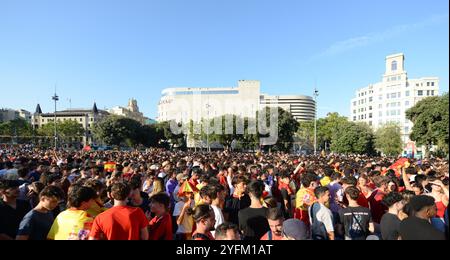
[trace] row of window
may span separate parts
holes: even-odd
[[[426,90],[426,96],[434,96],[434,90]],[[424,94],[424,90],[418,90],[418,91],[417,95],[419,96],[423,96]]]
[[[426,93],[426,96],[434,96],[435,92],[434,90],[424,90],[418,90],[417,92],[417,96],[424,96],[424,93]],[[386,98],[388,99],[401,98],[401,92],[393,92],[395,93],[390,93],[386,94]],[[366,103],[367,99],[360,99],[362,100],[354,101],[353,100],[353,105],[356,106],[357,104],[360,105]],[[408,90],[406,91],[405,92],[405,96],[408,97],[410,96],[410,91]],[[383,95],[379,95],[379,100],[383,100]],[[371,98],[370,96],[368,102],[372,102],[373,100],[372,96]],[[431,82],[431,86],[434,86],[434,82]],[[362,92],[361,95],[361,96],[364,96]],[[358,96],[360,96],[360,95],[359,93]],[[382,90],[381,88],[380,91]]]
[[[213,90],[209,91],[180,91],[168,92],[161,95],[164,96],[168,96],[187,95],[217,95],[222,94],[220,95],[229,94],[239,94],[239,91],[237,90]]]
[[[64,121],[73,121],[77,122],[79,119],[79,122],[83,122],[83,118],[79,118],[78,120],[76,119],[68,118],[64,118],[61,120],[60,118],[56,120],[59,122]],[[46,123],[54,122],[54,119],[50,119],[50,118],[46,120],[46,119],[43,118],[41,122],[43,123],[48,122]],[[93,118],[90,118],[91,123],[92,122],[94,121]],[[38,119],[35,119],[35,123],[38,123]],[[91,125],[89,122],[88,127],[91,127],[92,124]]]
[[[367,92],[367,91],[359,93],[358,92],[358,97],[362,97],[363,96],[368,95]],[[373,94],[373,90],[369,90],[369,94]]]
[[[428,82],[427,81],[426,86],[435,86],[435,82]],[[419,83],[416,83],[416,86],[419,87]],[[420,86],[423,86],[423,83],[420,83]]]
[[[392,77],[388,77],[387,80],[388,82],[391,81],[401,80],[401,76],[394,76]]]

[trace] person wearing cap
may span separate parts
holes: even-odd
[[[437,210],[434,198],[430,196],[423,195],[419,195],[414,197],[410,200],[409,205],[414,212],[414,215],[410,216],[402,221],[400,224],[400,236],[402,240],[445,240],[445,234],[434,228],[430,221],[437,214]]]
[[[18,180],[19,176],[18,173],[18,169],[15,167],[19,167],[19,165],[10,161],[9,160],[6,164],[6,169],[3,170],[3,172],[0,172],[0,179],[11,180]]]
[[[0,203],[0,240],[12,240],[16,237],[19,227],[20,223],[23,218],[31,209],[29,202],[17,199],[19,195],[19,182],[15,180],[0,180],[0,194],[1,198]]]
[[[165,180],[164,182],[166,183],[167,182],[167,178],[166,177],[168,176],[169,172],[171,169],[171,165],[169,161],[165,161],[162,163],[161,172],[156,176]]]
[[[307,225],[303,222],[297,219],[289,219],[283,222],[282,233],[282,240],[309,240],[309,234]]]

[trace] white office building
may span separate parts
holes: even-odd
[[[412,122],[406,119],[405,111],[416,104],[420,100],[429,96],[437,96],[439,93],[439,79],[436,77],[424,77],[416,79],[409,79],[403,63],[405,59],[403,52],[398,54],[390,55],[386,57],[386,66],[385,73],[382,77],[382,81],[377,83],[371,84],[356,91],[355,96],[351,101],[350,121],[362,121],[372,126],[375,130],[379,127],[391,122],[396,123],[400,126],[403,141],[405,145],[410,142],[409,136],[413,126]]]
[[[185,123],[191,121],[198,122],[203,118],[208,119],[228,114],[237,115],[241,117],[254,117],[257,111],[264,107],[279,106],[291,113],[299,121],[314,119],[315,105],[313,98],[307,96],[297,95],[273,96],[260,93],[260,82],[253,80],[238,80],[238,87],[191,88],[169,88],[162,91],[162,96],[158,106],[158,114],[157,121],[169,121],[173,120]]]
[[[266,94],[262,94],[260,102],[261,107],[267,106],[270,107],[280,107],[287,111],[289,111],[297,121],[305,121],[314,120],[314,117],[316,110],[315,102],[312,97],[308,96],[298,95],[293,95],[271,96]]]

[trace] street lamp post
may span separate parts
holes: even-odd
[[[57,146],[57,127],[56,123],[57,117],[56,113],[57,107],[57,102],[59,99],[59,98],[56,93],[55,91],[54,97],[53,95],[52,100],[54,100],[55,104],[54,115],[54,147],[56,152]]]
[[[207,139],[207,147],[208,153],[210,152],[209,137],[209,129],[210,125],[209,112],[210,107],[211,107],[209,103],[206,105],[207,111],[207,131],[206,135]]]
[[[318,90],[315,87],[314,92],[314,98],[315,106],[314,123],[314,155],[318,154],[317,153],[317,97],[319,94]]]

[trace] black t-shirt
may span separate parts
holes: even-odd
[[[414,216],[407,218],[400,223],[400,235],[403,240],[445,240],[445,234],[439,231],[433,227],[431,223],[424,219],[419,218]]]
[[[228,222],[230,222],[237,225],[239,224],[238,213],[241,209],[244,209],[249,207],[251,203],[250,197],[246,194],[244,196],[239,199],[232,196],[230,196],[226,198],[224,207],[223,212],[227,214],[228,214]]]
[[[280,204],[281,202],[281,208],[283,212],[286,219],[290,218],[291,217],[290,214],[292,206],[291,205],[291,197],[286,189],[285,190],[284,188],[280,190],[281,199]],[[287,200],[288,202],[288,206],[287,208],[285,207],[284,200]]]
[[[369,223],[372,222],[372,218],[370,210],[367,208],[359,206],[360,207],[352,207],[344,208],[339,211],[339,221],[344,227],[345,235],[346,239],[357,240],[366,240],[366,237],[370,234],[369,227]]]
[[[239,227],[241,231],[243,231],[244,240],[260,240],[260,238],[270,230],[270,228],[266,216],[267,212],[267,208],[247,208],[239,211],[238,215],[239,221]]]
[[[400,224],[401,222],[399,218],[395,215],[390,213],[385,213],[387,214],[384,214],[381,220],[380,225],[382,237],[383,240],[398,240],[398,239],[400,235]]]
[[[15,240],[20,223],[23,218],[31,209],[29,202],[22,200],[16,200],[16,210],[3,202],[3,200],[0,200],[0,234],[5,234],[9,236]]]

